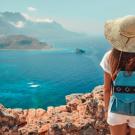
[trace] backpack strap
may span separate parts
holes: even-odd
[[[111,92],[112,95],[114,93],[114,89],[113,80],[111,80],[111,90],[112,94]]]

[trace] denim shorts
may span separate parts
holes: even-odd
[[[109,111],[108,114],[107,122],[108,124],[113,126],[127,123],[129,127],[135,128],[135,116],[130,116],[121,114],[113,113]]]

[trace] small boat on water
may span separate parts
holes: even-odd
[[[84,54],[85,52],[85,50],[78,48],[76,48],[76,54]]]

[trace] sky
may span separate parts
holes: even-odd
[[[104,24],[106,20],[113,19],[124,16],[129,15],[134,15],[135,13],[135,0],[85,0],[0,0],[0,12],[8,11],[24,13],[34,17],[41,18],[47,18],[52,19],[61,24],[67,29],[73,31],[83,33],[85,33],[89,35],[101,35],[103,34]]]

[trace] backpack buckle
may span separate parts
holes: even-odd
[[[113,88],[114,92],[119,93],[135,93],[135,86],[113,86]]]
[[[119,93],[122,89],[120,87],[117,87],[116,89]]]
[[[129,86],[128,88],[127,86],[125,89],[126,92],[129,92],[130,90]]]

